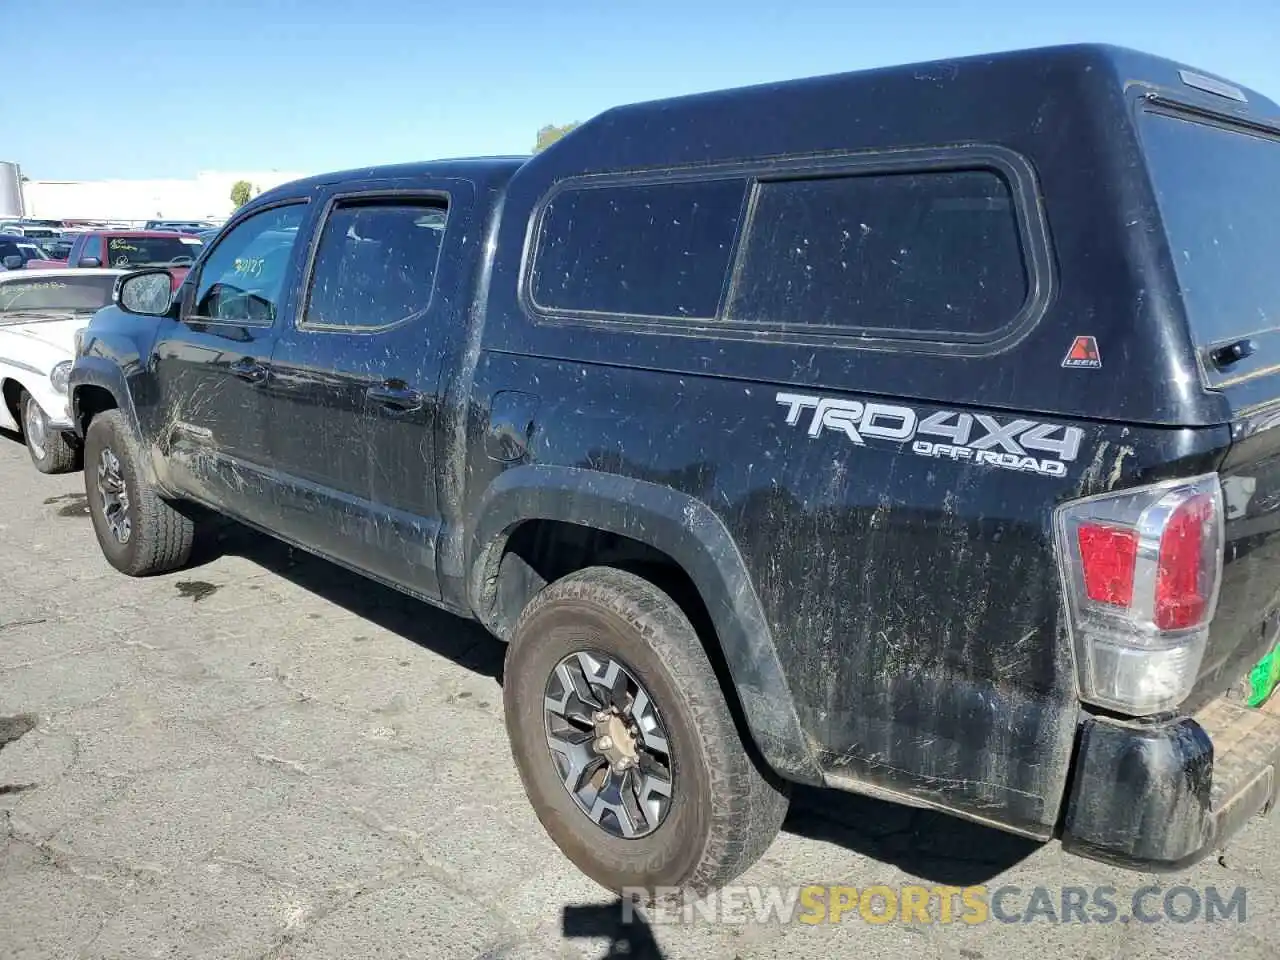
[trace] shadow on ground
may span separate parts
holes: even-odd
[[[1039,849],[1039,843],[933,810],[919,809],[840,791],[796,786],[793,791],[792,802],[783,830],[814,840],[832,843],[864,856],[892,865],[931,884],[961,887],[985,883],[998,874],[1018,864]]]
[[[809,839],[836,844],[855,853],[887,863],[930,883],[957,886],[981,884],[1033,854],[1038,843],[935,811],[918,809],[843,792],[796,786],[784,830]],[[474,623],[435,608],[228,520],[215,518],[187,568],[203,565],[225,554],[240,556],[288,579],[316,595],[475,672],[501,682],[505,645]],[[608,916],[574,915],[571,922],[585,926],[621,923],[615,911]]]
[[[200,518],[203,528],[185,573],[226,555],[239,556],[285,578],[308,591],[422,647],[447,658],[468,669],[500,682],[506,647],[477,624],[448,613],[270,537],[221,517]],[[179,585],[184,594],[198,600],[200,583],[187,581]]]
[[[650,927],[638,911],[627,909],[621,899],[612,904],[565,906],[562,915],[562,935],[565,940],[586,939],[609,941],[600,960],[662,960],[663,956]]]

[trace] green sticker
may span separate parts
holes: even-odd
[[[1280,644],[1254,666],[1249,675],[1249,696],[1246,704],[1251,707],[1258,707],[1265,703],[1271,695],[1280,681]]]

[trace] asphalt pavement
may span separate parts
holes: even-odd
[[[17,438],[0,434],[0,813],[0,958],[506,958],[750,958],[835,956],[987,959],[1280,957],[1280,831],[1275,820],[1255,820],[1224,853],[1180,874],[1156,876],[1114,869],[940,814],[844,795],[799,790],[784,832],[732,895],[705,909],[638,917],[576,871],[547,839],[525,799],[510,757],[500,713],[503,646],[480,629],[232,524],[219,524],[185,571],[149,579],[131,580],[109,569],[94,541],[79,475],[45,477],[35,472]],[[983,887],[988,909],[944,919],[939,905],[904,924],[889,904],[917,886]],[[801,885],[811,885],[787,924],[757,911],[769,896],[795,899]],[[1088,898],[1088,912],[1063,909],[1063,889]],[[1209,889],[1235,905],[1209,921]],[[846,907],[839,923],[828,922],[837,901]],[[861,895],[880,886],[868,908]],[[1095,905],[1114,902],[1115,918]]]

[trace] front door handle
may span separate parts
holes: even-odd
[[[422,407],[424,399],[422,393],[407,386],[401,381],[392,380],[367,388],[366,395],[369,400],[382,406],[389,413],[403,413],[415,411]]]
[[[266,366],[250,358],[244,358],[230,364],[230,370],[235,376],[248,382],[256,384],[264,382],[269,374]]]

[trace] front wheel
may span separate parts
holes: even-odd
[[[546,587],[526,608],[514,629],[504,672],[504,707],[514,759],[537,815],[553,841],[585,874],[612,891],[677,887],[698,895],[729,882],[761,856],[778,832],[789,802],[785,788],[757,769],[744,748],[725,697],[699,637],[680,607],[663,591],[631,573],[598,566],[577,572]]]
[[[119,410],[109,410],[95,416],[86,432],[84,474],[88,505],[96,536],[105,557],[117,570],[134,577],[165,572],[183,566],[189,557],[194,537],[194,522],[162,498],[141,472],[139,448]]]
[[[45,474],[58,474],[71,472],[79,468],[80,448],[61,431],[51,428],[47,414],[30,394],[24,391],[21,396],[22,434],[30,457],[37,470]]]

